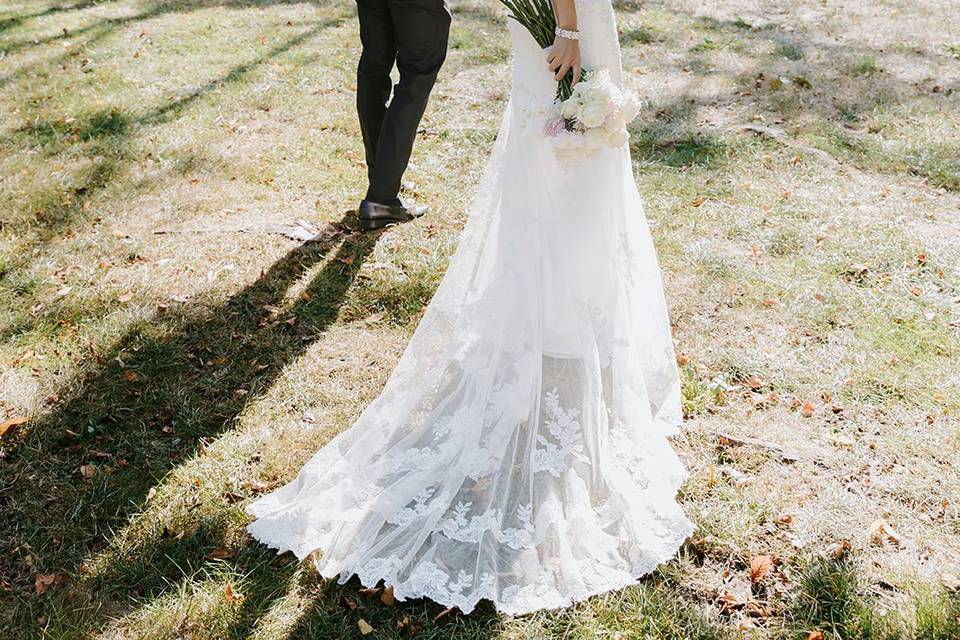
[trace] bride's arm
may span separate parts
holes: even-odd
[[[572,69],[573,75],[572,83],[576,84],[579,80],[581,75],[581,58],[578,40],[557,35],[547,57],[548,67],[554,72],[556,80],[560,82]],[[552,0],[558,27],[564,30],[574,32],[578,32],[576,7],[574,0]]]

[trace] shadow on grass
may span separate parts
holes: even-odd
[[[16,594],[31,599],[35,573],[47,571],[73,575],[82,561],[107,550],[130,514],[141,510],[149,489],[211,439],[229,429],[248,401],[269,388],[286,365],[305,351],[333,323],[358,270],[375,245],[378,235],[355,232],[348,216],[326,228],[320,241],[294,248],[252,284],[219,307],[199,313],[188,307],[161,312],[120,338],[95,370],[76,382],[77,391],[61,400],[49,414],[39,419],[4,462],[0,496],[0,547],[5,551],[1,579]],[[93,592],[158,594],[201,563],[215,542],[216,527],[208,523],[191,535],[200,537],[186,542],[163,530],[147,532],[122,554],[113,554],[114,562],[90,586]],[[304,277],[311,280],[297,301],[280,312],[289,288]],[[102,470],[86,482],[77,469],[93,461],[100,461]],[[20,624],[33,624],[29,617]]]
[[[801,29],[787,28],[774,22],[751,24],[743,19],[719,20],[693,11],[671,8],[664,10],[687,23],[692,31],[704,34],[703,40],[688,49],[681,63],[675,64],[693,76],[688,89],[665,105],[654,104],[648,111],[657,110],[651,123],[642,120],[633,129],[633,151],[637,161],[674,167],[719,165],[724,137],[703,132],[703,110],[745,111],[748,117],[760,116],[775,129],[783,129],[786,136],[798,136],[801,142],[864,170],[893,175],[916,175],[933,187],[960,191],[960,146],[950,139],[932,143],[923,138],[913,141],[900,134],[890,138],[884,135],[883,118],[889,119],[903,107],[915,104],[932,115],[953,108],[960,86],[954,80],[930,78],[920,81],[884,69],[874,58],[889,53],[882,48],[835,43],[818,39]],[[653,29],[644,26],[627,29],[620,35],[623,46],[656,46],[663,38]],[[900,54],[921,63],[954,64],[946,49],[941,53],[905,48]],[[724,74],[734,81],[735,89],[699,96],[692,89]],[[730,67],[727,55],[711,55],[720,50],[738,55],[743,63]],[[623,5],[625,11],[639,11],[639,7]]]
[[[33,195],[25,205],[26,210],[43,211],[38,216],[38,223],[53,235],[63,232],[77,214],[81,213],[89,200],[118,176],[126,165],[130,154],[129,141],[132,137],[145,135],[144,128],[161,125],[177,119],[196,101],[222,87],[242,81],[252,70],[301,44],[326,29],[341,24],[343,17],[326,20],[272,48],[248,62],[235,66],[226,73],[183,95],[140,114],[129,114],[115,107],[70,118],[52,121],[34,121],[13,132],[4,142],[19,140],[22,147],[41,148],[46,156],[54,156],[76,147],[81,147],[85,156],[99,159],[78,186],[72,189],[74,198],[66,198],[59,188]]]
[[[20,256],[3,266],[0,272],[0,284],[19,275],[36,257],[27,248],[44,244],[74,229],[98,194],[121,178],[140,159],[132,144],[135,139],[147,136],[152,127],[160,126],[178,119],[197,101],[223,87],[241,82],[251,71],[316,36],[324,30],[341,24],[344,17],[322,20],[311,28],[277,45],[247,62],[234,66],[226,73],[185,94],[141,113],[128,113],[115,107],[78,115],[69,119],[51,120],[35,120],[10,133],[0,142],[9,147],[38,150],[47,158],[66,153],[81,155],[91,160],[74,178],[74,185],[65,189],[55,182],[33,192],[16,203],[17,215],[26,221],[17,225],[23,227]],[[155,181],[139,182],[125,197],[129,199],[154,185]],[[27,309],[31,304],[19,305]]]
[[[630,128],[632,158],[635,163],[677,168],[696,167],[719,169],[726,161],[727,145],[719,135],[696,130],[695,121],[699,104],[694,100],[682,96],[669,103],[656,105],[640,116]]]
[[[960,595],[955,591],[932,592],[920,591],[909,593],[909,606],[900,609],[878,606],[876,592],[868,590],[859,575],[855,561],[848,557],[835,560],[831,558],[819,557],[811,559],[800,577],[799,591],[794,597],[785,615],[786,629],[800,637],[819,630],[829,638],[857,640],[901,640],[907,638],[922,640],[946,640],[960,637]]]

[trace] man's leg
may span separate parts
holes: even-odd
[[[357,107],[368,169],[368,179],[372,179],[373,171],[377,161],[377,146],[391,90],[390,74],[397,56],[397,51],[394,36],[394,28],[386,0],[357,0],[362,51],[357,74]]]
[[[387,0],[393,22],[400,79],[384,118],[377,146],[377,153],[367,198],[375,202],[386,204],[397,204],[402,175],[407,167],[419,124],[426,107],[430,93],[446,55],[451,16],[442,0]]]

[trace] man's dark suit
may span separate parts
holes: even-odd
[[[443,0],[357,0],[362,48],[362,53],[358,68],[357,105],[368,167],[369,187],[366,199],[383,204],[399,204],[398,195],[402,176],[407,166],[421,118],[426,107],[429,95],[446,55],[451,16]],[[390,101],[391,85],[390,72],[396,62],[400,78]]]

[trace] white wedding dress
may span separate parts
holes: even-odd
[[[249,505],[251,535],[269,546],[313,558],[321,575],[345,581],[356,574],[364,585],[391,584],[398,599],[425,597],[469,613],[480,599],[490,599],[500,611],[515,614],[556,607],[631,583],[674,555],[693,528],[674,499],[686,472],[666,439],[681,423],[679,384],[658,264],[633,176],[628,147],[608,148],[581,159],[559,161],[543,134],[544,114],[556,91],[542,52],[524,29],[508,19],[514,50],[512,91],[492,157],[455,256],[420,325],[382,393],[352,426],[315,454],[293,482]],[[622,71],[614,15],[609,0],[577,0],[584,67],[607,68],[618,82]]]

